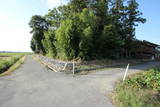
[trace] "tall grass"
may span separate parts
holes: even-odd
[[[129,77],[124,83],[120,82],[118,82],[116,88],[116,92],[113,98],[114,101],[117,106],[118,107],[159,107],[160,105],[160,68],[154,68],[142,73]]]
[[[0,73],[3,73],[5,71],[17,61],[18,61],[18,60],[21,56],[17,57],[12,57],[6,60],[0,61]]]
[[[28,53],[0,53],[0,57],[6,56],[4,57],[6,57],[19,56],[27,54]]]
[[[10,67],[7,69],[8,70],[0,74],[0,77],[3,76],[11,74],[11,72],[12,72],[19,67],[20,67],[21,63],[22,65],[25,59],[25,56],[24,56],[17,61]]]
[[[2,73],[6,71],[6,69],[7,71],[9,67],[10,67],[16,62],[23,56],[26,54],[24,53],[0,53],[0,73]],[[4,58],[5,57],[7,58]]]

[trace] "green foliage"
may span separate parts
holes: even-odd
[[[45,53],[45,51],[42,43],[42,39],[44,39],[44,32],[48,29],[48,25],[46,20],[42,17],[38,15],[34,15],[36,16],[32,16],[31,21],[30,19],[29,25],[32,29],[31,33],[33,33],[33,36],[31,42],[31,49],[36,53],[46,54]]]
[[[18,56],[22,56],[28,54],[30,53],[17,53],[7,52],[9,53],[4,52],[2,53],[0,53],[0,57],[3,57],[1,58],[6,57]]]
[[[92,27],[87,27],[89,28],[84,29],[83,34],[81,37],[81,40],[79,44],[79,51],[80,49],[79,57],[82,59],[89,59],[89,58],[92,54],[92,50],[93,46],[92,48],[93,44],[93,40],[92,35],[93,37],[93,32],[91,28]]]
[[[79,16],[81,23],[82,21],[81,25],[83,22],[83,27],[89,27],[90,26],[93,30],[96,26],[96,21],[95,23],[96,17],[94,14],[93,10],[86,8],[84,8],[80,14]]]
[[[116,95],[114,100],[116,101],[118,107],[159,107],[159,103],[160,103],[159,99],[160,89],[160,68],[154,68],[142,73],[132,76],[129,78],[123,83],[117,83],[116,90]]]
[[[84,60],[102,58],[116,58],[127,57],[125,58],[131,57],[131,53],[133,53],[135,48],[132,46],[135,46],[133,41],[136,40],[135,35],[135,28],[138,23],[144,23],[145,19],[141,17],[142,13],[138,9],[138,3],[134,0],[75,0],[71,0],[68,4],[60,6],[51,10],[43,17],[38,15],[33,16],[29,24],[32,29],[31,33],[33,34],[31,42],[31,49],[36,53],[38,53],[52,57],[66,60],[70,60],[75,58],[79,58]]]
[[[55,45],[55,31],[51,30],[47,30],[49,31],[45,32],[44,37],[45,35],[45,39],[42,40],[43,45],[46,53],[48,54],[46,55],[53,58],[56,57],[57,53],[57,51]]]
[[[68,60],[72,59],[77,56],[78,44],[79,43],[78,40],[78,32],[76,30],[77,28],[75,27],[77,27],[74,21],[69,19],[67,19],[62,22],[60,27],[59,28],[58,30],[57,28],[56,35],[56,41],[57,39],[56,43],[58,55],[58,59],[59,58],[63,59]]]
[[[160,91],[160,68],[157,68],[153,69],[148,70],[150,71],[145,72],[133,77],[128,79],[128,80],[124,83],[133,87],[140,88],[148,88]]]
[[[116,88],[116,95],[114,99],[116,104],[115,103],[116,107],[159,107],[159,103],[160,103],[158,95],[158,92],[154,91],[155,90],[143,89],[139,89],[123,85],[124,84],[119,83],[119,84]]]
[[[101,49],[99,50],[103,50],[101,52],[103,57],[118,58],[120,57],[120,53],[123,42],[120,38],[117,31],[116,30],[114,25],[107,25],[109,26],[105,26],[103,31],[102,33],[102,37],[101,35],[100,41],[104,41],[102,42],[101,42],[100,47]]]
[[[19,58],[23,57],[21,55],[19,56],[13,56],[5,60],[1,60],[0,63],[0,73],[3,73],[4,72],[17,61],[19,60]]]
[[[133,50],[134,47],[133,42],[135,38],[135,27],[139,25],[136,23],[145,23],[146,19],[139,17],[143,14],[138,10],[138,2],[137,4],[136,0],[130,0],[127,2],[128,4],[126,7],[125,5],[123,10],[125,11],[123,17],[122,15],[123,19],[123,23],[122,23],[125,28],[123,32],[124,38],[123,36],[125,43],[124,47],[125,49],[126,57],[130,57],[130,53],[135,50]]]
[[[69,4],[70,4],[71,10],[73,12],[80,12],[85,8],[86,8],[89,2],[89,0],[71,0]]]

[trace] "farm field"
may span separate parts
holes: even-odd
[[[0,53],[0,74],[6,71],[7,70],[16,62],[22,57],[26,54],[24,53]]]

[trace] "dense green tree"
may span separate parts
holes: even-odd
[[[45,18],[49,25],[49,27],[52,27],[53,29],[57,29],[60,25],[61,18],[60,13],[59,13],[57,8],[53,8],[52,10],[49,10],[48,14],[45,15]]]
[[[55,37],[55,31],[53,30],[48,30],[48,31],[44,33],[45,38],[42,40],[43,45],[46,53],[47,53],[47,56],[54,58],[55,58],[57,54],[56,45],[55,47],[56,42]]]
[[[59,58],[67,60],[73,59],[73,58],[78,56],[78,49],[79,39],[78,34],[79,36],[76,24],[73,20],[67,19],[63,21],[62,20],[61,26],[57,29],[56,34],[56,38],[57,42],[56,43],[58,55],[58,59]]]
[[[32,17],[29,24],[32,29],[31,33],[33,34],[31,42],[31,49],[36,53],[40,53],[55,58],[59,58],[65,60],[70,60],[76,58],[80,58],[84,60],[99,58],[116,58],[127,57],[125,58],[131,57],[131,53],[135,53],[133,51],[136,42],[135,41],[136,37],[135,36],[135,30],[138,23],[144,23],[145,19],[141,17],[142,13],[138,9],[138,3],[134,0],[71,0],[68,4],[60,6],[56,8],[51,9],[44,17],[36,15]]]
[[[123,21],[124,33],[123,31],[124,38],[123,38],[125,42],[124,48],[125,50],[125,56],[127,57],[131,57],[131,52],[135,50],[132,50],[134,46],[134,42],[136,37],[135,36],[135,30],[136,28],[134,27],[138,26],[138,23],[143,23],[147,20],[139,16],[143,15],[142,14],[138,9],[138,2],[137,4],[136,0],[130,0],[127,2],[128,4],[129,5],[125,6],[125,12],[126,12],[124,16]]]
[[[32,37],[31,41],[30,45],[31,44],[30,46],[33,52],[34,51],[35,53],[39,53],[37,52],[36,51],[36,44],[34,38]]]
[[[70,4],[69,2],[72,12],[77,13],[78,12],[82,12],[82,11],[85,7],[86,9],[89,3],[89,0],[70,0]]]
[[[121,50],[123,42],[120,37],[116,29],[116,26],[111,24],[110,25],[106,25],[104,28],[103,33],[102,31],[102,35],[100,39],[100,40],[104,42],[101,42],[100,47],[101,52],[100,50],[100,52],[102,57],[117,58],[119,58],[121,53]]]
[[[92,7],[94,11],[97,18],[96,23],[97,21],[97,31],[95,32],[101,32],[103,30],[104,26],[104,25],[108,23],[107,17],[109,17],[108,14],[108,1],[106,0],[94,0],[96,1],[95,4],[94,3]]]
[[[79,49],[80,53],[79,51],[79,57],[82,59],[90,59],[93,53],[92,54],[93,50],[92,52],[93,48],[93,39],[92,35],[93,37],[93,32],[91,28],[92,27],[87,27],[89,28],[85,28],[83,32],[83,36],[82,34],[81,39],[79,45]]]
[[[31,47],[33,50],[34,51],[35,49],[35,53],[38,53],[45,54],[45,50],[43,46],[42,41],[44,38],[44,32],[48,29],[48,25],[46,20],[42,17],[38,15],[34,15],[36,16],[32,16],[31,21],[30,19],[29,25],[32,29],[31,33],[33,34],[31,45]]]

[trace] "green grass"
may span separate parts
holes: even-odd
[[[159,107],[160,103],[160,67],[156,67],[158,68],[154,68],[142,73],[137,74],[129,77],[124,83],[121,81],[118,82],[116,86],[115,95],[114,93],[113,100],[114,102],[117,107]]]
[[[124,67],[127,66],[128,63],[132,66],[139,64],[145,63],[147,60],[137,60],[133,59],[129,60],[125,59],[116,60],[104,59],[102,60],[97,60],[89,61],[81,62],[80,64],[76,65],[75,69],[76,73],[76,74],[81,75],[86,75],[90,73],[99,71],[106,70],[114,68]]]
[[[5,57],[17,56],[24,55],[28,53],[0,53],[0,57],[4,57],[7,56]]]
[[[96,67],[98,68],[94,67],[92,67],[85,65],[87,66],[83,65],[85,66],[81,66],[79,70],[78,66],[76,69],[76,75],[86,75],[90,73],[97,72],[104,70],[107,70],[112,69],[114,68],[104,67]]]
[[[9,66],[8,70],[0,74],[0,77],[3,76],[11,74],[11,72],[12,72],[19,67],[20,67],[21,63],[22,65],[25,59],[25,56],[24,56],[21,58],[10,67]]]
[[[0,74],[5,72],[6,71],[14,64],[21,58],[26,54],[24,53],[0,53]]]

